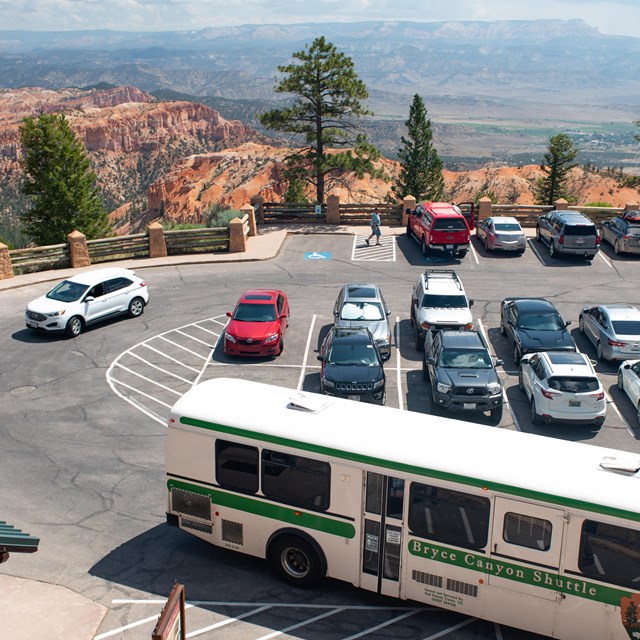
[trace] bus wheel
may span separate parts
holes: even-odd
[[[321,560],[318,554],[311,544],[299,537],[289,535],[277,538],[269,547],[268,559],[271,566],[278,576],[287,582],[296,586],[305,587],[313,586],[324,576],[324,572]]]

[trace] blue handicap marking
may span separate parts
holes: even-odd
[[[305,260],[330,260],[332,253],[330,252],[305,252],[304,257]]]

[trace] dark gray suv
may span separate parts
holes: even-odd
[[[536,236],[537,240],[547,245],[549,249],[550,256],[565,255],[573,255],[583,257],[589,260],[593,259],[599,249],[600,243],[600,236],[596,225],[588,218],[579,212],[563,210],[553,210],[538,218],[536,225]]]

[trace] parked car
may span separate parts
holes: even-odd
[[[227,324],[224,335],[224,353],[233,356],[276,356],[283,352],[284,346],[284,337],[289,324],[290,312],[288,299],[285,293],[279,290],[253,289],[244,292],[236,304],[234,311],[226,314],[230,319]]]
[[[427,256],[432,252],[440,254],[449,254],[461,259],[466,255],[470,244],[470,232],[468,224],[460,209],[455,205],[442,202],[424,202],[417,205],[413,211],[409,211],[406,232],[408,237],[414,237],[420,245],[423,255]]]
[[[579,331],[587,336],[596,348],[598,360],[624,360],[628,358],[640,357],[640,310],[632,305],[624,303],[584,307],[579,314]]]
[[[628,212],[623,216],[618,216],[602,222],[601,233],[602,239],[612,244],[615,254],[628,253],[640,254],[640,212]],[[631,213],[636,215],[628,215]]]
[[[484,244],[485,249],[488,251],[499,250],[522,253],[526,250],[527,244],[526,237],[518,220],[512,217],[489,217],[479,221],[476,226],[476,235]]]
[[[585,354],[578,352],[563,352],[550,351],[523,355],[519,369],[519,387],[526,395],[530,403],[531,420],[534,424],[556,422],[582,424],[593,424],[599,428],[603,423],[606,415],[606,404],[605,393],[591,362]]]
[[[46,294],[28,303],[25,313],[26,326],[31,329],[47,332],[63,332],[70,338],[76,337],[89,325],[122,314],[127,314],[131,317],[137,317],[141,315],[149,301],[149,292],[146,282],[136,275],[134,271],[120,268],[104,268],[87,271],[73,276],[57,284]]]
[[[501,318],[500,331],[502,335],[507,337],[513,343],[513,357],[517,365],[524,354],[542,351],[577,351],[577,347],[567,328],[571,321],[564,321],[555,307],[552,303],[542,298],[505,298],[501,303]]]
[[[563,210],[553,210],[539,217],[536,226],[536,236],[537,240],[546,244],[552,257],[559,255],[572,255],[585,257],[588,261],[593,259],[599,249],[600,237],[597,227],[590,219],[578,212]]]
[[[473,328],[473,322],[470,308],[473,304],[473,300],[468,299],[461,281],[454,270],[448,269],[426,269],[419,277],[412,291],[410,315],[416,334],[415,344],[417,349],[422,349],[426,333],[431,330],[450,329],[462,329],[469,330]]]
[[[622,362],[618,370],[617,381],[618,388],[626,393],[629,398],[636,409],[638,421],[640,425],[640,360],[629,360]]]
[[[383,360],[389,360],[391,353],[391,335],[390,312],[380,289],[376,284],[365,284],[351,283],[343,286],[336,300],[333,311],[334,319],[334,325],[338,328],[364,327],[369,329],[373,337]]]
[[[381,355],[369,330],[365,327],[339,328],[333,326],[323,341],[318,358],[322,363],[321,372],[321,393],[344,398],[384,405],[386,396],[385,377]]]
[[[432,398],[435,405],[451,411],[474,412],[489,412],[492,423],[498,424],[502,418],[503,408],[503,388],[494,365],[499,365],[503,363],[500,359],[494,363],[482,334],[475,331],[461,331],[443,330],[436,332],[429,332],[425,341],[422,370],[424,380],[430,380]]]

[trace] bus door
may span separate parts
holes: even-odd
[[[487,574],[488,585],[503,590],[501,596],[492,598],[493,603],[500,603],[501,623],[520,627],[527,615],[536,615],[535,627],[536,633],[552,636],[556,609],[561,596],[555,585],[559,572],[561,548],[566,519],[564,510],[499,497],[495,498],[493,533],[491,540],[491,569]],[[514,620],[505,620],[505,613],[512,616]]]
[[[365,477],[362,555],[360,587],[388,596],[400,597],[400,580],[405,484],[405,480],[372,472],[366,472]]]

